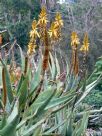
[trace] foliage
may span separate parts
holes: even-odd
[[[1,98],[2,106],[1,108],[3,113],[2,112],[1,119],[1,127],[0,134],[3,136],[8,136],[8,131],[10,136],[19,135],[24,135],[22,136],[31,135],[36,135],[36,133],[40,135],[51,135],[52,132],[56,132],[63,135],[69,134],[70,135],[80,135],[85,132],[85,131],[87,127],[87,122],[89,111],[84,111],[82,119],[75,122],[74,121],[78,114],[77,107],[82,100],[83,100],[85,93],[89,90],[91,91],[93,87],[97,84],[98,80],[97,80],[86,87],[85,91],[81,96],[77,96],[80,98],[76,101],[74,110],[72,110],[74,100],[77,95],[76,93],[76,89],[71,87],[72,88],[66,91],[68,92],[64,92],[64,89],[59,79],[56,84],[52,82],[53,83],[50,82],[51,78],[51,77],[44,81],[44,88],[40,95],[34,101],[34,97],[35,97],[37,92],[37,88],[39,87],[41,68],[41,62],[40,60],[37,70],[32,78],[31,77],[31,70],[28,64],[27,73],[22,72],[21,78],[18,84],[17,90],[13,90],[14,93],[12,97],[12,91],[8,90],[8,88],[14,89],[11,87],[9,74],[6,66],[4,62],[2,62],[4,68],[3,80],[3,97]],[[57,69],[52,69],[52,66],[51,68],[52,72],[54,72],[54,70],[59,70]],[[52,56],[52,61],[54,61]],[[5,92],[6,95],[4,95]],[[3,102],[6,101],[6,103]],[[75,84],[75,79],[74,82]],[[29,83],[29,88],[28,86]]]
[[[5,25],[7,30],[9,34],[9,36],[8,37],[10,42],[12,42],[12,40],[16,38],[22,47],[24,47],[28,41],[29,37],[28,38],[28,34],[32,20],[33,18],[37,18],[40,8],[39,2],[37,0],[33,0],[30,4],[30,1],[26,0],[12,0],[14,1],[10,0],[4,0],[6,1],[1,1],[0,4],[0,13],[3,18],[4,19],[0,21],[1,22],[0,27],[1,30],[5,30]],[[7,33],[3,34],[3,39],[6,39],[6,34]]]
[[[97,108],[101,107],[102,105],[102,92],[99,90],[93,90],[90,94],[85,100],[85,102],[92,106],[96,107]]]
[[[95,90],[94,90],[89,94],[91,95],[87,97],[85,101],[86,102],[89,104],[94,106],[98,108],[99,107],[101,107],[102,103],[102,90],[101,92],[102,87],[102,83],[100,81],[97,86],[96,85]],[[99,75],[102,74],[102,58],[100,57],[96,63],[95,66],[94,71],[90,77],[91,81],[92,81],[96,80]]]

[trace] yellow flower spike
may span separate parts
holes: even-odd
[[[78,46],[80,44],[78,36],[76,32],[72,32],[71,39],[71,45],[74,46]]]
[[[52,22],[51,26],[48,32],[49,35],[52,41],[56,41],[60,39],[61,35],[61,29],[57,26],[55,22]]]
[[[32,24],[32,30],[30,32],[30,38],[36,39],[37,37],[41,37],[40,36],[37,30],[38,30],[37,27],[37,21],[35,19]]]
[[[39,16],[38,25],[41,27],[45,27],[46,26],[48,22],[46,9],[47,8],[43,7]]]
[[[83,44],[81,48],[80,47],[80,51],[87,52],[89,51],[89,44],[88,35],[89,34],[85,33]]]
[[[58,39],[58,28],[56,26],[55,22],[52,22],[51,26],[48,33],[49,33],[50,38],[54,40],[57,39]]]
[[[62,27],[63,25],[63,21],[60,13],[56,13],[55,22],[58,27]]]

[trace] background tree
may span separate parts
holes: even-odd
[[[10,36],[9,38],[11,42],[15,37],[17,39],[18,43],[20,43],[21,46],[23,46],[27,45],[28,39],[29,30],[31,25],[31,22],[35,17],[36,19],[40,10],[40,5],[38,1],[36,0],[12,0],[14,1],[10,0],[1,0],[0,5],[0,10],[2,14],[2,15],[4,18],[6,24],[5,27],[9,32]],[[0,25],[0,29],[3,29],[3,27],[1,23]]]
[[[76,31],[80,36],[81,37],[83,37],[83,35],[86,31],[88,33],[90,41],[90,55],[88,57],[88,64],[90,71],[94,68],[94,65],[98,57],[102,55],[102,41],[101,43],[102,35],[102,11],[101,4],[102,6],[102,1],[96,0],[77,0],[76,2],[72,3],[73,2],[68,2],[61,5],[61,7],[59,7],[59,10],[62,14],[64,21],[63,35],[63,39],[61,45],[63,45],[62,49],[63,49],[65,53],[67,47],[68,49],[69,47],[69,54],[70,52],[70,45],[68,46],[67,44],[69,40],[69,45],[70,43],[70,34],[72,31]],[[81,55],[80,53],[79,56]]]

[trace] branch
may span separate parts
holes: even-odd
[[[91,27],[92,28],[88,29],[88,33],[90,33],[91,30],[101,24],[101,21],[99,22]]]
[[[2,30],[4,31],[0,31],[0,34],[8,31],[6,30]]]

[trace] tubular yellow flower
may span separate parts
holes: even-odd
[[[53,40],[57,40],[59,38],[58,33],[58,26],[57,28],[55,22],[52,22],[51,26],[48,33],[49,33],[50,38]]]
[[[80,44],[78,36],[76,32],[72,32],[71,39],[71,45],[74,46],[78,46]]]
[[[37,45],[31,42],[29,42],[28,46],[28,50],[27,54],[30,55],[34,54],[35,53],[35,49]]]
[[[31,54],[35,53],[35,49],[37,45],[36,44],[36,38],[40,38],[38,31],[37,25],[37,21],[35,19],[32,24],[32,30],[30,32],[30,41],[28,45],[28,50],[27,54],[29,55],[33,55]]]
[[[60,13],[57,13],[55,19],[54,23],[53,21],[52,23],[48,33],[49,33],[49,35],[52,41],[55,41],[60,39],[61,35],[61,29],[63,25],[63,21],[61,17]]]
[[[35,38],[40,37],[38,32],[37,29],[37,21],[35,19],[32,24],[32,30],[30,32],[30,38],[32,38],[37,39]]]
[[[89,34],[85,33],[83,44],[81,48],[80,47],[80,51],[88,52],[89,50],[89,44],[88,35]]]
[[[63,21],[60,13],[56,13],[55,22],[58,27],[62,27],[63,25]]]
[[[48,22],[46,9],[47,8],[43,7],[39,16],[38,25],[41,27],[45,27],[46,26]]]

